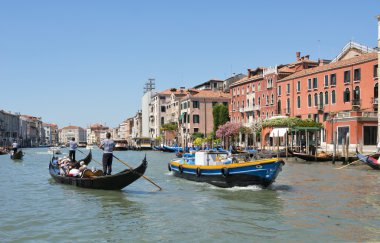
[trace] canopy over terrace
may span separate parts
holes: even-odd
[[[270,133],[270,137],[284,137],[285,135],[289,130],[289,128],[273,128],[273,129]]]

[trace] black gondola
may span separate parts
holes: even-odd
[[[375,158],[373,156],[360,154],[357,150],[356,153],[359,160],[373,169],[378,170],[380,170],[380,162]]]
[[[96,176],[88,178],[74,177],[67,176],[59,174],[59,168],[51,163],[50,161],[49,166],[49,172],[52,177],[55,181],[59,183],[73,185],[79,187],[94,189],[113,190],[120,190],[125,187],[129,185],[141,177],[145,173],[147,166],[147,162],[145,157],[141,164],[136,168],[132,170],[128,169],[125,170],[113,175],[103,176]]]
[[[18,160],[22,159],[23,155],[24,155],[22,151],[23,150],[20,150],[15,153],[10,155],[10,158],[14,160]]]

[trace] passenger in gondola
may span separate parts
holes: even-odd
[[[104,139],[101,143],[99,147],[101,149],[103,149],[103,156],[102,160],[103,168],[103,174],[106,175],[111,175],[112,169],[113,152],[115,145],[114,141],[111,138],[111,134],[108,132],[106,135],[106,139]]]

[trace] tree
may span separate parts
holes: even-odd
[[[214,124],[213,130],[215,133],[219,126],[223,125],[227,122],[229,121],[229,114],[228,107],[222,104],[218,104],[213,107],[213,126]]]
[[[227,122],[223,125],[219,126],[218,130],[216,132],[216,136],[217,138],[221,138],[223,142],[228,142],[229,141],[233,142],[235,139],[235,135],[236,137],[239,133],[241,128],[241,124],[239,123]],[[223,144],[226,145],[225,143]]]

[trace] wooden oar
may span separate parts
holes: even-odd
[[[147,176],[140,174],[136,172],[133,172],[141,176],[148,181],[154,185],[160,189],[158,190],[162,190],[162,188],[149,178]],[[114,155],[112,154],[113,157],[117,160],[125,165],[132,171],[133,171],[133,167],[132,167],[125,162],[120,159]]]
[[[101,166],[102,166],[102,164],[94,159],[92,157],[91,160],[95,162]],[[83,154],[85,154],[85,153],[78,149],[76,150]]]

